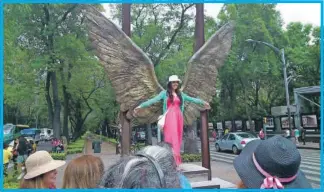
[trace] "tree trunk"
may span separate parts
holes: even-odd
[[[130,150],[131,134],[132,136],[131,131],[132,131],[130,122],[126,117],[126,112],[125,114],[121,112],[121,116],[120,122],[122,126],[122,136],[121,149],[122,156],[125,155],[129,155]],[[122,4],[122,29],[125,34],[129,37],[131,37],[131,4]]]
[[[53,100],[54,106],[53,125],[53,129],[54,135],[56,138],[60,138],[61,134],[61,128],[60,115],[61,105],[58,94],[58,89],[56,76],[56,72],[52,72],[51,79],[52,84]]]
[[[48,128],[52,129],[53,127],[53,107],[51,98],[50,94],[50,90],[51,76],[52,72],[47,72],[47,75],[45,87],[45,96],[47,104],[48,112]]]
[[[145,144],[148,145],[152,145],[152,128],[151,124],[146,124],[146,128],[147,126],[146,131],[146,140]]]
[[[65,85],[63,87],[63,134],[66,138],[68,143],[69,143],[69,138],[70,140],[69,133],[68,125],[69,111],[69,94],[68,94],[66,89],[67,89]]]

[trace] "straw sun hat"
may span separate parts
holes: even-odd
[[[25,163],[26,169],[27,169],[27,173],[24,177],[24,179],[31,179],[51,171],[56,169],[64,165],[65,163],[65,161],[55,160],[54,161],[50,154],[46,151],[38,151],[28,157]]]

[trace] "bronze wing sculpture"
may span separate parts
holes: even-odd
[[[102,63],[115,91],[117,101],[121,106],[121,111],[124,112],[131,110],[139,104],[139,101],[143,101],[152,98],[161,92],[164,88],[159,84],[154,71],[154,67],[152,62],[144,52],[137,46],[133,42],[124,32],[92,6],[87,6],[85,14],[86,16],[90,39],[100,61]],[[234,26],[229,22],[216,32],[205,44],[189,61],[189,67],[184,80],[183,91],[193,97],[198,97],[208,102],[210,102],[216,93],[216,81],[218,69],[222,66],[230,50]],[[148,108],[143,109],[136,117],[140,122],[151,123],[156,122],[158,118],[162,113],[162,103],[158,103]],[[199,116],[198,106],[190,103],[186,103],[184,115],[185,119],[185,124],[189,125]]]

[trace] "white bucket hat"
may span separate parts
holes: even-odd
[[[27,173],[24,177],[24,179],[31,179],[51,171],[56,169],[64,165],[65,163],[65,161],[57,160],[53,160],[53,159],[50,154],[46,151],[38,151],[28,157],[25,163],[26,169],[27,169]]]
[[[169,82],[177,82],[181,83],[181,81],[177,75],[173,75],[169,77]]]

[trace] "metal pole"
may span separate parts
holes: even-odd
[[[122,29],[125,34],[130,37],[131,35],[131,18],[130,14],[131,10],[131,4],[122,4]]]
[[[208,180],[211,180],[210,156],[209,144],[208,127],[208,114],[207,110],[205,110],[200,112],[201,122],[201,131],[200,135],[201,141],[202,164],[203,167],[209,170],[208,175]],[[204,32],[204,4],[196,4],[196,11],[195,32],[195,45],[194,49],[196,53],[205,43]]]
[[[201,134],[200,132],[201,144],[202,161],[202,165],[203,167],[208,169],[209,170],[208,175],[208,180],[211,180],[211,175],[210,156],[209,142],[208,129],[208,119],[207,110],[205,110],[200,112],[201,116]]]
[[[281,60],[283,67],[284,79],[285,91],[286,97],[286,101],[288,116],[288,127],[289,125],[290,134],[292,134],[291,119],[290,105],[289,90],[288,85],[287,70],[286,66],[285,57],[284,49],[281,49]]]
[[[121,112],[121,122],[122,128],[121,137],[121,155],[129,155],[130,150],[131,128],[130,120],[127,117],[127,112]],[[130,37],[131,35],[131,18],[130,14],[131,10],[131,4],[122,4],[122,29],[125,33],[126,35]]]
[[[253,40],[251,39],[247,39],[246,42],[251,42],[260,43],[265,45],[273,49],[276,53],[280,54],[281,58],[282,66],[283,64],[284,82],[286,98],[286,102],[288,115],[288,124],[290,132],[292,135],[291,119],[290,102],[289,94],[288,81],[289,80],[287,76],[287,65],[286,65],[284,49],[279,50],[279,49],[274,46],[273,45],[266,42]]]

